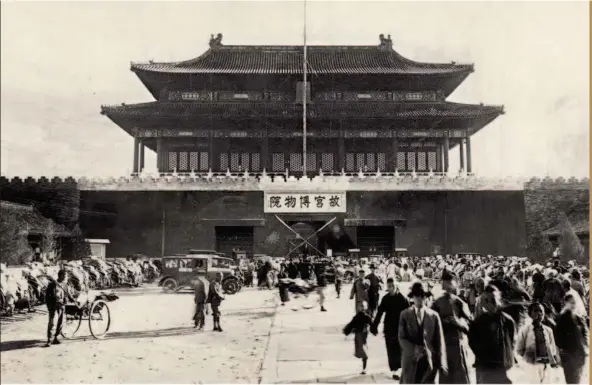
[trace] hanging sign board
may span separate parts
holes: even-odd
[[[264,213],[339,213],[346,212],[346,193],[341,192],[339,193],[299,193],[295,194],[287,193],[264,193]]]

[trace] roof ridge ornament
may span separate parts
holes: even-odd
[[[389,33],[385,39],[384,34],[380,34],[379,37],[380,41],[379,48],[385,50],[391,50],[393,45],[392,41],[391,36]]]
[[[218,33],[215,37],[214,34],[211,34],[211,36],[209,44],[210,48],[217,48],[222,46],[222,41],[223,35],[220,33]]]

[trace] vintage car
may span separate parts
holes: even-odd
[[[213,280],[222,272],[222,289],[227,294],[234,294],[240,290],[242,285],[241,281],[236,275],[236,266],[233,260],[229,258],[220,256],[215,252],[206,251],[202,253],[192,249],[189,254],[166,256],[162,258],[162,277],[159,283],[165,292],[170,293],[178,291],[182,289],[193,289],[197,277],[205,277],[209,280]]]

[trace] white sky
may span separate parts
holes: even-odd
[[[302,2],[127,2],[1,3],[1,171],[7,175],[34,176],[120,176],[131,172],[133,139],[99,112],[101,104],[137,103],[154,100],[129,68],[130,61],[173,61],[194,58],[206,50],[211,33],[223,32],[225,44],[302,44],[303,9]],[[308,4],[308,44],[375,45],[380,33],[391,34],[396,51],[409,58],[421,61],[475,63],[475,70],[447,100],[453,101],[505,105],[507,112],[472,138],[473,170],[483,176],[587,176],[589,172],[589,2],[514,2],[510,3],[424,2],[366,2],[317,2]],[[458,169],[458,152],[451,153],[451,170]],[[150,151],[146,162],[155,162],[155,156]]]

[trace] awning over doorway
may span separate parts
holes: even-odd
[[[347,218],[344,220],[344,224],[346,227],[361,226],[404,226],[408,220],[402,218],[394,219],[371,219],[351,218]]]
[[[218,218],[202,218],[201,221],[208,222],[209,225],[218,226],[235,226],[239,227],[241,226],[260,227],[265,226],[265,219],[257,218],[230,219]]]

